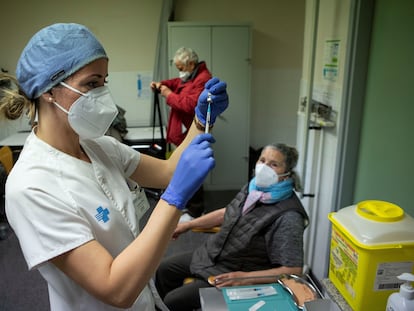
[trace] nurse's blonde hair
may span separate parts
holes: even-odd
[[[15,120],[20,118],[23,114],[27,115],[33,124],[36,109],[35,107],[37,102],[29,100],[21,89],[18,82],[16,78],[8,74],[4,73],[0,73],[0,117],[3,119]]]

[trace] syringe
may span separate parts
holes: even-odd
[[[212,95],[210,92],[209,92],[208,91],[208,95],[207,99],[208,105],[206,118],[205,133],[209,133],[210,120],[211,114]]]

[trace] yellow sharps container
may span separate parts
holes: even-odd
[[[399,290],[401,283],[397,276],[405,272],[414,273],[414,219],[403,211],[399,206],[388,202],[375,200],[368,200],[329,214],[328,217],[332,224],[332,230],[330,251],[329,278],[351,307],[356,311],[384,311],[389,295]]]

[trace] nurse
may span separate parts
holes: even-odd
[[[210,145],[214,140],[210,134],[203,134],[206,117],[208,92],[213,94],[212,121],[227,108],[228,102],[225,83],[214,78],[207,83],[196,107],[196,117],[186,138],[167,161],[141,154],[111,137],[103,136],[118,112],[105,82],[108,75],[108,58],[103,47],[92,33],[83,25],[58,23],[43,28],[32,37],[24,49],[17,64],[16,77],[0,74],[0,115],[9,119],[16,119],[27,112],[33,124],[33,128],[16,163],[8,177],[6,188],[6,212],[9,221],[18,238],[29,269],[37,269],[48,283],[51,310],[117,310],[121,308],[131,310],[155,310],[154,296],[148,285],[162,257],[187,201],[191,198],[215,163]],[[143,231],[139,232],[139,216],[144,212],[136,209],[133,202],[146,202],[141,187],[165,189]],[[134,201],[131,192],[134,188],[138,196]]]

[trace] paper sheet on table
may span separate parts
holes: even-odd
[[[277,310],[284,311],[297,311],[298,309],[294,303],[292,297],[281,285],[277,283],[272,284],[268,284],[249,286],[242,286],[223,288],[222,292],[229,311],[249,311],[250,308],[260,301],[262,300],[266,303],[256,311],[273,311]],[[256,298],[235,300],[230,299],[226,292],[226,289],[230,289],[233,290],[239,288],[244,288],[251,289],[260,287],[263,286],[272,286],[276,290],[276,294],[267,296],[260,296]]]

